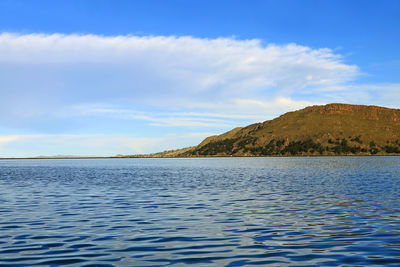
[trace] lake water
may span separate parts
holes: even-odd
[[[326,157],[294,158],[211,158],[189,159],[136,159],[6,160],[0,161],[0,266],[52,265],[85,266],[231,266],[275,265],[279,266],[400,265],[400,157]]]

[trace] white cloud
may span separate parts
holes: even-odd
[[[260,40],[238,40],[230,38],[206,39],[190,37],[158,36],[139,37],[135,36],[115,36],[109,37],[93,35],[32,34],[26,35],[3,33],[0,37],[0,64],[5,67],[18,65],[29,70],[37,68],[42,72],[36,77],[24,77],[31,80],[25,84],[25,90],[45,91],[51,95],[59,94],[63,91],[68,91],[71,95],[80,99],[72,98],[73,101],[85,101],[91,97],[103,101],[114,102],[137,103],[139,99],[149,104],[168,105],[165,98],[182,99],[196,99],[206,101],[218,100],[228,97],[256,96],[266,94],[278,94],[295,92],[309,86],[329,86],[340,85],[356,78],[359,74],[358,66],[343,64],[341,56],[328,49],[316,49],[294,44],[280,45],[270,44],[264,47]]]

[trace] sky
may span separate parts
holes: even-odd
[[[208,136],[222,133],[237,127],[272,119],[285,113],[313,105],[332,103],[364,104],[400,108],[400,1],[282,0],[269,1],[205,0],[139,0],[135,1],[75,0],[42,1],[0,0],[0,157],[20,157],[64,155],[98,156],[129,155],[156,152],[196,145]]]

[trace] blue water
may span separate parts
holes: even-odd
[[[400,265],[400,157],[312,157],[308,158],[230,158],[174,159],[6,160],[0,161],[0,266],[52,265],[87,266],[238,266],[268,265],[277,266]]]

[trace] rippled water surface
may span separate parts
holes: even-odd
[[[400,266],[400,157],[314,157],[310,158],[218,158],[196,159],[128,159],[54,160],[0,160],[0,266],[52,265],[89,266],[215,266],[288,265],[292,266],[385,265]]]

